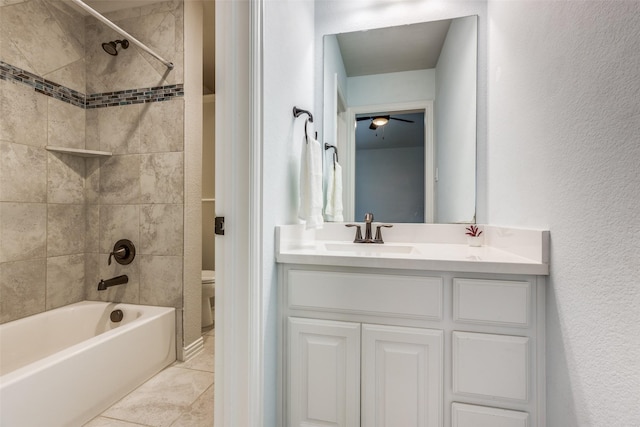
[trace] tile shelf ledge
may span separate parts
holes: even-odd
[[[73,155],[86,158],[101,157],[110,157],[114,153],[110,152],[81,149],[69,148],[50,146],[45,146],[45,149],[52,152],[56,152],[60,153]]]

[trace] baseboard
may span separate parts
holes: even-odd
[[[202,336],[187,346],[180,349],[179,350],[178,358],[181,362],[185,362],[189,360],[195,356],[204,349],[204,340]]]

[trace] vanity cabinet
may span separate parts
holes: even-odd
[[[335,426],[384,425],[437,427],[441,425],[442,352],[443,342],[442,331],[289,317],[288,322],[289,397],[289,425],[300,426]]]
[[[544,410],[544,276],[526,275],[360,268],[313,265],[279,264],[280,327],[279,376],[279,426],[406,427],[543,427],[545,422]]]

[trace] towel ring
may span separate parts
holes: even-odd
[[[338,154],[337,147],[334,145],[327,143],[324,144],[325,151],[331,149],[335,150],[334,151],[333,156],[333,160],[334,170],[336,164],[339,160],[338,159]]]

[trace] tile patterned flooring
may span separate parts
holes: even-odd
[[[89,422],[83,427],[213,427],[214,373],[214,329],[203,333],[204,343],[204,350],[199,354],[187,362],[176,362],[159,373]]]

